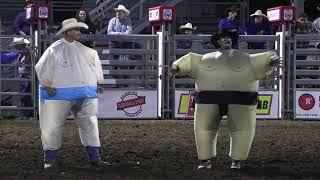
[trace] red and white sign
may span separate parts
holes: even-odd
[[[100,94],[99,99],[99,109],[98,118],[103,118],[126,119],[131,119],[152,118],[157,118],[157,91],[136,91],[132,90],[124,91],[111,91],[107,90],[102,94]]]
[[[176,15],[176,11],[175,7],[171,6],[156,6],[158,7],[153,7],[149,8],[149,22],[154,23],[172,22],[175,21]]]
[[[316,91],[296,91],[296,107],[295,118],[300,119],[320,119],[320,92]]]
[[[291,22],[295,20],[295,13],[296,11],[294,6],[277,6],[279,7],[275,7],[267,9],[267,16],[270,22],[274,23]]]

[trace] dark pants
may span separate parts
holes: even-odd
[[[21,98],[21,107],[33,107],[32,95],[22,95]],[[20,93],[31,93],[31,82],[26,81],[22,81],[20,84]],[[33,117],[33,110],[22,110],[22,115],[26,117]],[[27,78],[23,75],[21,75],[21,78]]]

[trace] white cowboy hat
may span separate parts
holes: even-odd
[[[264,14],[263,14],[261,10],[257,10],[255,13],[250,15],[251,17],[254,16],[259,16],[268,17]]]
[[[84,27],[82,28],[88,29],[88,25],[84,23],[80,22],[79,22],[74,18],[69,18],[71,19],[67,19],[62,22],[62,28],[55,34],[58,35],[62,33],[75,28],[79,28]]]
[[[30,44],[30,41],[24,38],[14,37],[13,41],[10,43],[10,45],[11,47],[16,45],[23,44]]]
[[[114,8],[115,11],[120,11],[118,10],[124,11],[125,15],[128,16],[129,16],[130,12],[127,8],[126,10],[126,7],[123,5],[119,4],[117,8]]]
[[[198,27],[192,27],[192,24],[191,23],[187,23],[187,24],[180,26],[179,29],[187,29],[194,30]]]

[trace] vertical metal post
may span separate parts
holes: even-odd
[[[145,0],[140,0],[139,9],[139,20],[142,20],[144,12],[143,11],[143,1]]]
[[[2,29],[2,25],[1,16],[0,18],[0,51],[2,48],[2,44],[1,39],[2,41],[1,33]],[[2,76],[1,70],[2,72],[2,66],[0,66],[0,92],[1,92],[3,91],[2,90],[2,79],[1,74]],[[1,93],[0,94],[0,106],[1,108],[2,94]],[[0,57],[0,64],[2,64],[1,55]],[[1,115],[2,113],[2,109],[0,108],[0,113]]]
[[[165,30],[164,25],[161,26],[162,30],[162,31],[157,33],[158,35],[158,76],[157,81],[158,105],[158,117],[161,118],[163,117],[163,80],[163,71],[164,53],[164,30],[163,32],[164,28]]]

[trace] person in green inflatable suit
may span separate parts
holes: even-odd
[[[177,60],[172,64],[171,72],[176,75],[181,76],[192,76],[195,80],[195,112],[194,131],[196,142],[198,158],[200,162],[197,169],[212,169],[211,161],[216,155],[216,147],[218,130],[222,116],[227,115],[230,138],[230,150],[229,155],[232,159],[231,169],[240,169],[240,162],[247,159],[255,133],[256,119],[256,107],[258,95],[258,80],[263,79],[275,69],[279,66],[279,58],[276,53],[271,51],[263,53],[253,54],[249,54],[232,48],[232,43],[237,43],[238,36],[234,33],[222,29],[211,37],[211,41],[218,51],[202,55],[190,52]]]

